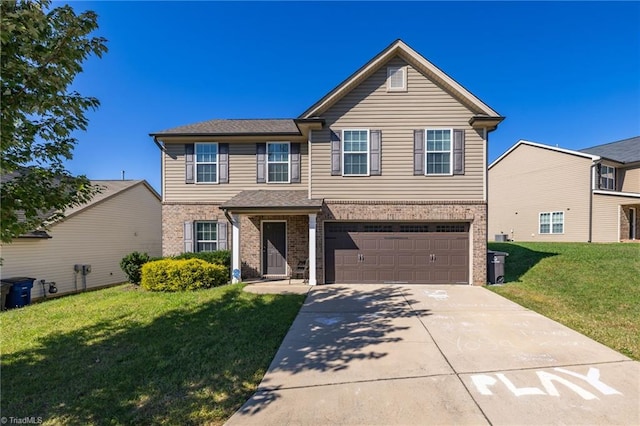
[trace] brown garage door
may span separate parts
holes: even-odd
[[[469,223],[325,223],[325,243],[326,283],[401,283],[448,284],[469,282]]]

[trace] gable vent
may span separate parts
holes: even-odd
[[[406,79],[407,81],[406,71],[406,67],[396,66],[391,66],[387,68],[387,91],[407,91]]]

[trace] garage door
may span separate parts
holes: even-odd
[[[469,223],[325,223],[325,257],[326,271],[325,282],[330,283],[385,283],[438,284],[469,283]]]

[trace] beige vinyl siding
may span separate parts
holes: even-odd
[[[620,205],[628,205],[640,203],[640,198],[603,194],[599,193],[593,195],[593,242],[616,242],[620,241]]]
[[[188,202],[221,203],[231,198],[244,190],[282,190],[307,189],[308,181],[308,145],[306,141],[300,142],[301,164],[301,183],[294,184],[280,183],[256,183],[256,142],[229,142],[229,183],[221,184],[185,184],[185,164],[184,141],[181,143],[166,143],[166,149],[164,153],[164,168],[163,172],[165,193],[163,198],[165,202]],[[275,138],[268,141],[283,141]]]
[[[591,192],[591,161],[586,158],[523,144],[519,146],[489,170],[488,236],[491,241],[496,234],[508,234],[510,238],[516,241],[560,241],[587,242],[589,238],[589,200]],[[564,211],[564,234],[539,234],[539,213]]]
[[[312,135],[312,197],[341,200],[483,200],[483,176],[485,165],[483,132],[472,129],[468,123],[474,113],[407,63],[396,57],[383,66],[324,113],[327,126],[333,129],[366,129],[382,131],[381,176],[347,177],[331,175],[329,130],[314,131]],[[413,130],[426,128],[441,128],[464,129],[466,138],[465,155],[465,174],[461,176],[413,176]],[[407,66],[407,92],[386,92],[387,65]]]
[[[617,169],[623,173],[622,184],[621,189],[620,187],[621,192],[632,193],[640,193],[640,165],[636,165],[625,169]]]
[[[151,256],[161,256],[161,201],[142,184],[138,184],[84,210],[51,227],[49,233],[54,238],[48,239],[16,239],[10,244],[3,244],[1,257],[3,258],[2,273],[3,278],[22,276],[56,282],[59,290],[58,295],[82,289],[82,275],[74,272],[74,264],[90,264],[93,270],[87,277],[87,289],[125,282],[127,278],[120,268],[119,261],[127,254],[133,251],[147,252]],[[42,287],[36,280],[32,293],[32,298],[43,297]]]

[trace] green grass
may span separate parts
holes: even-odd
[[[243,404],[256,389],[305,297],[298,295],[256,295],[243,292],[240,284],[200,291],[176,293],[152,293],[125,285],[54,300],[0,313],[2,346],[1,373],[1,415],[7,417],[41,416],[45,424],[222,424]]]
[[[539,243],[489,243],[489,249],[507,252],[505,275],[505,286],[490,286],[489,289],[518,303],[568,326],[636,360],[640,360],[640,244]]]

